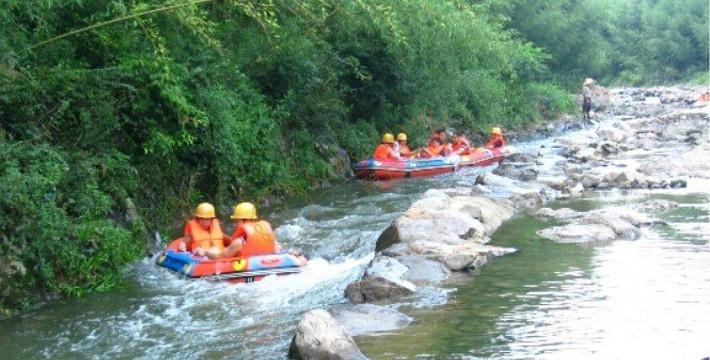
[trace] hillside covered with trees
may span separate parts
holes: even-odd
[[[342,176],[330,160],[343,148],[354,160],[368,156],[383,131],[405,131],[419,144],[433,127],[447,126],[480,133],[495,123],[510,129],[578,110],[570,93],[578,93],[582,78],[592,76],[607,84],[648,84],[690,81],[708,82],[708,1],[638,0],[530,0],[436,0],[386,1],[364,0],[178,0],[161,2],[138,0],[2,0],[0,8],[0,230],[0,310],[27,308],[49,296],[75,296],[112,287],[120,282],[119,269],[145,252],[151,231],[158,229],[172,235],[199,201],[213,201],[224,214],[234,203],[305,192]]]

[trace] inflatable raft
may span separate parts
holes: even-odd
[[[460,159],[458,158],[437,158],[396,161],[379,161],[371,159],[361,161],[354,165],[353,169],[355,174],[359,178],[369,180],[382,180],[436,175],[446,173],[455,172],[458,168]]]
[[[515,150],[509,146],[491,149],[481,149],[471,154],[460,156],[460,166],[486,166],[501,162],[507,156],[513,154]]]
[[[269,275],[284,275],[298,273],[305,264],[298,257],[284,253],[256,256],[242,258],[207,259],[203,257],[198,257],[188,252],[182,252],[177,250],[180,238],[170,244],[158,259],[157,264],[191,278],[205,278],[210,280],[225,281],[240,283],[249,283],[260,280]]]

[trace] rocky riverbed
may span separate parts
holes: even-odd
[[[352,344],[350,337],[395,330],[410,323],[412,318],[398,312],[395,305],[414,301],[430,292],[432,287],[442,286],[454,273],[473,274],[494,257],[514,253],[516,249],[488,245],[491,235],[507,220],[522,212],[529,212],[550,222],[550,226],[537,232],[539,236],[555,242],[599,244],[620,239],[636,239],[643,228],[663,224],[654,216],[678,205],[670,201],[654,200],[635,206],[614,206],[585,212],[564,208],[553,209],[544,207],[550,200],[575,198],[590,192],[621,191],[651,191],[688,186],[698,179],[710,179],[710,143],[708,139],[708,106],[696,101],[700,93],[698,88],[671,87],[646,89],[624,88],[599,91],[605,97],[597,104],[591,124],[572,136],[564,133],[542,148],[528,148],[485,176],[458,182],[455,187],[429,190],[382,233],[377,241],[376,254],[361,278],[347,286],[346,296],[353,304],[330,309],[337,320],[327,319],[321,327],[313,326],[314,316],[305,315],[291,348],[298,349],[304,337],[316,339],[323,335],[324,341],[310,340],[301,353],[311,354],[299,358],[350,358],[351,349],[341,354],[329,344]],[[342,340],[331,340],[330,323],[340,320]],[[367,325],[377,319],[378,326]]]

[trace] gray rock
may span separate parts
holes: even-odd
[[[327,311],[320,309],[316,309],[305,313],[297,326],[296,331],[291,343],[288,356],[292,359],[313,360],[356,360],[367,359],[361,352],[352,338],[346,331]]]
[[[616,235],[616,239],[620,238],[629,239],[636,239],[639,234],[639,229],[631,223],[621,218],[608,213],[598,212],[593,212],[587,214],[581,221],[582,224],[591,224],[602,225],[612,229]]]
[[[512,163],[503,163],[495,169],[493,171],[494,174],[511,178],[523,181],[527,181],[536,180],[539,173],[535,165],[528,164]]]
[[[357,304],[359,305],[341,307],[329,310],[335,318],[345,329],[350,336],[357,336],[377,333],[395,330],[408,326],[411,322],[412,318],[394,309],[382,306],[371,304]]]
[[[617,236],[615,232],[610,228],[606,226],[597,224],[569,224],[545,229],[537,231],[537,234],[542,237],[552,240],[559,243],[582,243],[604,241],[609,241],[615,239]]]
[[[635,207],[639,211],[654,214],[661,213],[678,207],[678,203],[671,201],[663,199],[652,199],[645,202]]]
[[[569,221],[575,219],[579,219],[583,217],[585,213],[578,212],[572,209],[568,208],[562,208],[555,210],[548,208],[542,208],[535,212],[535,215],[538,216],[553,219],[560,221]]]
[[[672,188],[683,188],[687,187],[687,181],[682,179],[675,179],[677,180],[672,180],[669,185]]]
[[[406,266],[408,267],[408,271],[403,278],[415,284],[436,284],[450,277],[451,272],[448,268],[438,261],[430,260],[424,257],[407,255],[399,257],[398,260]]]
[[[505,162],[527,163],[535,163],[538,157],[538,155],[527,153],[517,153],[506,156]]]
[[[604,141],[597,146],[597,152],[605,156],[618,153],[620,151],[620,147],[619,144],[613,142],[605,141]]]
[[[391,257],[381,255],[377,255],[368,266],[364,276],[365,278],[374,277],[382,277],[397,285],[412,291],[416,290],[416,286],[413,284],[403,279],[404,275],[409,272],[409,268],[405,265],[396,259]]]
[[[345,291],[346,297],[354,303],[359,303],[379,301],[394,298],[411,294],[412,290],[379,276],[372,276],[352,283],[347,286]]]

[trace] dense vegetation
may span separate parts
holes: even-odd
[[[380,1],[370,0],[171,0],[160,3],[142,0],[0,0],[0,192],[0,309],[4,311],[29,306],[50,294],[75,295],[116,286],[118,269],[146,250],[149,229],[175,231],[200,199],[217,203],[223,215],[234,202],[304,191],[340,176],[339,147],[355,158],[366,157],[383,131],[405,131],[420,142],[432,128],[444,125],[479,132],[493,124],[515,127],[573,110],[573,102],[567,91],[576,91],[581,78],[590,75],[610,81],[637,83],[681,80],[708,71],[707,1],[659,1],[493,0]]]

